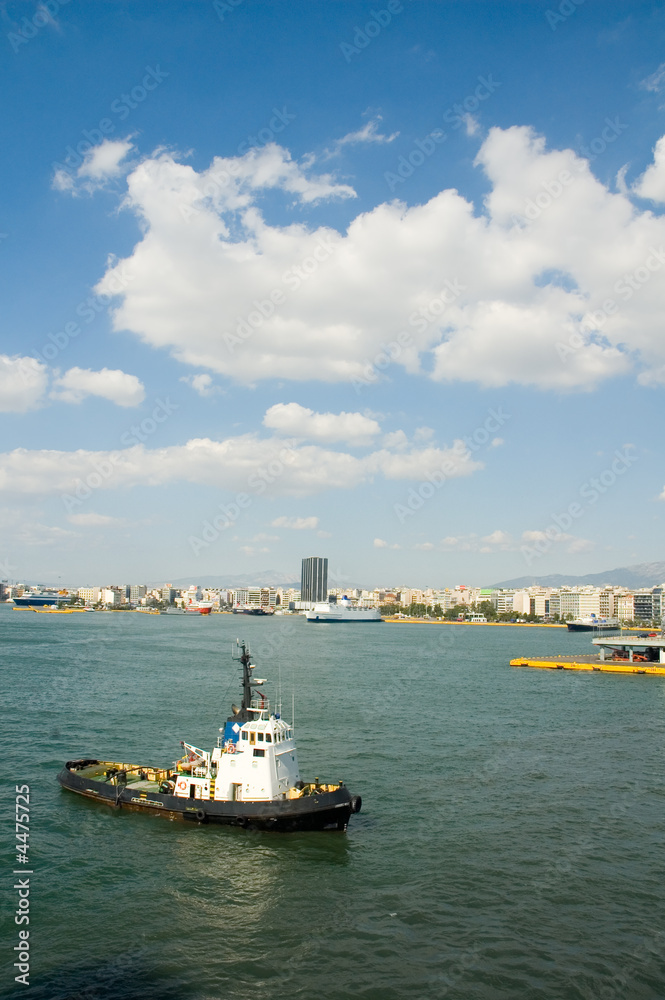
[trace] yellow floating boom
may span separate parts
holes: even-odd
[[[602,660],[598,657],[588,656],[579,656],[575,658],[562,657],[518,658],[510,661],[510,666],[557,670],[566,670],[596,672],[605,672],[621,674],[645,674],[665,676],[665,664],[656,664],[645,662],[621,662],[610,660]]]

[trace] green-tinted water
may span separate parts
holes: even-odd
[[[424,625],[312,626],[300,618],[257,620],[227,616],[37,615],[1,607],[4,805],[2,831],[6,909],[1,995],[29,996],[33,1000],[222,1000],[280,998],[454,998],[662,998],[665,994],[665,951],[663,883],[665,684],[660,678],[577,674],[509,668],[509,658],[531,652],[585,652],[590,638],[557,630]],[[302,776],[344,780],[364,801],[347,834],[270,835],[178,824],[106,808],[61,791],[54,778],[65,759],[85,755],[168,762],[179,755],[179,739],[210,747],[239,692],[237,666],[230,661],[231,640],[246,637],[274,698],[280,677],[286,716],[296,691],[296,727]],[[31,988],[14,986],[11,949],[16,942],[13,837],[14,785],[31,786]]]

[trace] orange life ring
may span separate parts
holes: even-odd
[[[183,778],[180,778],[177,783],[178,788],[182,791],[188,790],[187,789],[187,780]]]
[[[226,747],[228,753],[235,753],[236,749],[235,744],[234,742],[230,742],[227,746],[227,749]]]

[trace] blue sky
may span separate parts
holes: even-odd
[[[339,585],[488,583],[525,574],[583,573],[660,558],[663,508],[662,428],[665,205],[665,12],[659,3],[527,3],[185,2],[152,4],[2,3],[3,172],[0,253],[3,311],[0,369],[2,576],[84,584],[276,572],[293,580],[303,555],[326,554]]]

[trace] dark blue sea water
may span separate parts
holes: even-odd
[[[2,742],[3,965],[0,995],[43,1000],[274,1000],[285,998],[451,1000],[662,998],[665,994],[664,806],[665,678],[579,674],[510,668],[514,655],[587,651],[590,637],[546,629],[422,625],[314,626],[299,618],[256,620],[229,616],[39,615],[0,607]],[[274,697],[280,684],[287,717],[293,690],[302,776],[344,780],[364,801],[347,834],[258,835],[110,810],[60,790],[55,778],[65,759],[87,755],[167,764],[178,756],[181,738],[210,748],[240,689],[230,647],[237,634],[248,640]],[[11,948],[16,944],[13,836],[14,785],[24,783],[31,788],[30,987],[14,986]]]

